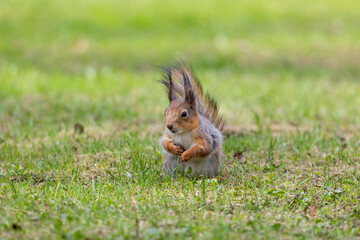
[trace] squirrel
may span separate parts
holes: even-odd
[[[218,116],[218,106],[216,102],[208,93],[204,96],[201,84],[191,68],[183,61],[179,61],[173,65],[162,67],[163,72],[162,78],[159,82],[165,86],[168,94],[169,106],[165,109],[164,114],[166,121],[166,126],[160,141],[160,143],[165,153],[162,171],[164,179],[167,175],[174,176],[179,173],[183,173],[187,176],[198,176],[213,177],[218,175],[220,170],[222,150],[222,141],[223,139],[221,131],[224,125],[222,117]]]

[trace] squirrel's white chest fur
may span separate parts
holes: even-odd
[[[173,142],[175,145],[179,145],[185,149],[186,150],[190,148],[194,143],[194,140],[191,134],[189,133],[183,133],[181,134],[174,134],[173,141]]]

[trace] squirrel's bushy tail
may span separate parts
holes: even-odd
[[[163,73],[162,78],[159,82],[163,84],[169,92],[170,82],[171,77],[176,93],[176,95],[182,97],[180,98],[185,98],[184,84],[184,73],[190,81],[192,90],[193,90],[196,100],[196,108],[198,112],[203,116],[210,120],[218,129],[223,130],[224,122],[222,118],[218,113],[218,106],[216,101],[207,93],[204,95],[201,83],[194,73],[191,67],[189,67],[184,61],[180,61],[174,64],[162,67]]]

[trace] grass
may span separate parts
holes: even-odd
[[[353,239],[360,237],[359,181],[360,145],[359,133],[360,93],[358,64],[360,55],[359,3],[352,1],[221,1],[171,1],[167,3],[152,1],[58,1],[22,0],[0,1],[0,239],[111,239],[116,238],[135,239],[270,239]],[[226,122],[223,164],[220,176],[213,179],[161,179],[162,152],[158,142],[163,126],[163,110],[167,104],[166,95],[155,81],[159,76],[156,66],[173,61],[177,56],[193,64],[206,89],[217,99]],[[78,123],[85,127],[83,134],[73,127]]]

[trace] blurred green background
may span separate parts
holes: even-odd
[[[329,0],[206,1],[106,0],[0,0],[0,238],[19,239],[100,239],[106,238],[143,239],[287,239],[347,239],[359,237],[360,227],[359,151],[360,81],[360,1],[352,0],[335,1]],[[196,181],[184,178],[161,179],[162,153],[158,141],[163,128],[163,111],[168,103],[163,87],[155,81],[161,76],[157,66],[175,62],[179,57],[192,65],[204,86],[219,103],[221,113],[226,121],[222,170],[217,179]],[[73,127],[78,122],[86,128],[83,134],[77,134]]]
[[[249,128],[260,119],[261,124],[293,124],[313,127],[319,125],[333,127],[356,125],[360,101],[359,92],[360,32],[359,1],[206,1],[118,1],[82,0],[76,1],[16,0],[8,1],[0,0],[0,97],[3,134],[15,126],[29,133],[36,129],[30,126],[37,126],[45,132],[66,127],[74,122],[82,122],[92,125],[132,122],[140,118],[140,122],[156,122],[162,119],[162,112],[167,103],[166,96],[161,86],[155,81],[159,76],[157,66],[173,62],[180,57],[193,66],[205,87],[220,103],[221,111],[229,125],[238,128]]]

